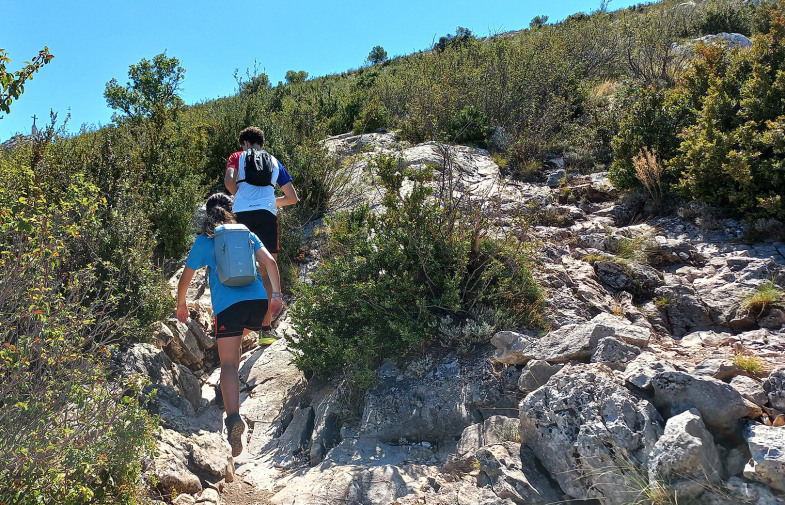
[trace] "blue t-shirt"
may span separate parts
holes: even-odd
[[[208,281],[211,292],[211,301],[214,314],[218,314],[230,306],[241,301],[263,299],[267,299],[267,295],[259,274],[254,282],[246,286],[231,287],[223,285],[218,278],[215,259],[213,251],[213,239],[203,235],[198,235],[186,261],[186,266],[195,270],[207,266],[209,272]],[[264,246],[255,234],[251,233],[251,239],[254,245],[254,252]]]

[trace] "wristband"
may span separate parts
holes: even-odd
[[[282,293],[280,292],[273,292],[271,295],[272,299],[273,298],[277,297],[282,298]]]

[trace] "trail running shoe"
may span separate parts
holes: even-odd
[[[245,430],[245,425],[238,413],[233,413],[226,417],[225,423],[227,430],[227,438],[231,448],[233,457],[236,457],[243,451],[242,436]]]
[[[261,330],[259,334],[259,339],[258,341],[259,345],[267,345],[271,344],[280,338],[280,337],[274,328],[268,331],[266,330]]]

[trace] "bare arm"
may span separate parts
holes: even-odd
[[[238,170],[232,167],[228,167],[225,174],[224,183],[227,189],[232,195],[236,194],[238,189],[238,185],[236,181],[238,173]]]
[[[188,267],[185,267],[178,283],[177,294],[177,317],[179,321],[185,323],[190,315],[186,304],[186,294],[191,281],[196,270]]]
[[[299,200],[295,189],[292,183],[290,182],[281,187],[281,189],[285,196],[277,197],[275,203],[276,207],[281,207],[296,204]]]
[[[263,265],[266,269],[272,288],[273,292],[268,294],[268,298],[273,318],[277,317],[282,308],[281,288],[279,271],[277,263],[275,259],[265,247],[260,247],[256,252],[256,258],[259,264]]]

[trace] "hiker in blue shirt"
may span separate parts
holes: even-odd
[[[209,197],[206,206],[206,217],[202,227],[202,234],[198,236],[189,253],[177,290],[177,319],[185,323],[189,316],[189,311],[186,305],[186,293],[196,270],[206,266],[209,272],[208,281],[211,293],[211,302],[215,318],[215,330],[221,368],[220,387],[227,416],[225,422],[233,457],[242,453],[242,436],[245,426],[239,414],[239,378],[238,373],[241,354],[242,336],[251,331],[260,331],[264,317],[268,310],[268,296],[260,277],[247,286],[225,286],[218,278],[212,235],[217,226],[237,222],[231,210],[232,202],[227,195],[219,193]],[[250,236],[258,265],[266,269],[272,288],[269,305],[271,313],[276,317],[282,307],[279,272],[276,261],[255,235],[251,232]]]

